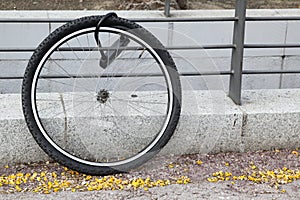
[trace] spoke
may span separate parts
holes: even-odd
[[[80,102],[74,106],[74,104],[73,104],[67,108],[67,106],[65,110],[65,111],[60,112],[55,114],[55,115],[52,116],[52,118],[57,116],[65,112],[70,111],[70,109],[73,109],[71,108],[76,107],[85,103],[90,102],[88,101],[77,101],[75,102]],[[38,109],[38,113],[40,113],[45,110],[49,110],[50,107],[49,106],[43,109],[39,110]]]
[[[123,116],[123,114],[115,109],[113,107],[111,103],[111,102],[108,101],[108,102],[107,106],[113,110],[111,111],[113,111],[120,114],[120,116]]]
[[[146,115],[141,111],[136,108],[132,105],[128,104],[128,106],[129,106],[133,109],[140,113],[141,114],[146,117],[149,117]],[[162,127],[162,126],[161,125],[161,127]],[[159,130],[160,130],[160,129],[159,128]]]
[[[51,116],[51,117],[49,115],[49,118],[56,118],[58,116],[65,113],[64,112],[64,111],[60,112],[59,112]],[[63,117],[65,117],[64,115]]]
[[[56,100],[42,99],[36,99],[39,101],[46,101],[44,102],[51,101],[62,101],[60,100]],[[79,101],[77,100],[71,100],[74,102],[97,102],[95,101],[91,101],[83,100]]]
[[[78,116],[83,113],[91,109],[95,110],[99,105],[100,104],[98,104],[90,106],[86,109],[85,109],[78,113],[75,114],[78,115]],[[89,115],[89,117],[90,117],[90,116]]]
[[[37,111],[40,112],[45,110],[49,110],[50,107],[48,107],[52,105],[50,105],[45,108]],[[80,103],[75,106],[77,106],[82,104],[86,102],[87,101],[80,101]],[[55,116],[59,115],[57,114],[58,115],[53,115]],[[70,105],[73,106],[73,105],[74,104]],[[63,113],[62,111],[61,113]],[[67,112],[67,109],[66,110]],[[60,114],[60,113],[59,112],[59,114]]]
[[[107,81],[106,88],[109,88],[113,83],[113,81],[109,82],[109,80],[113,80],[113,77],[114,73],[118,71],[118,68],[114,67],[117,68],[112,71],[112,75],[111,77],[107,77]],[[125,62],[121,64],[123,65],[121,66],[127,66],[124,64],[126,64],[130,61],[132,60],[130,59],[125,59]],[[135,69],[130,70],[127,74],[129,74],[126,76],[121,77],[124,78],[129,77],[127,76]],[[124,50],[119,56],[119,58],[121,58],[120,56],[124,54]],[[131,56],[134,52],[130,52]],[[119,81],[121,80],[117,81],[117,82],[121,82]]]
[[[149,76],[144,76],[137,78],[138,77],[137,75],[134,79],[133,76],[130,81],[130,79],[123,84],[124,85],[129,86],[135,84],[139,81],[141,80],[146,81],[144,80],[150,77],[151,77],[152,74],[147,75]],[[149,67],[145,69],[143,73],[150,71],[148,70],[151,69],[151,68],[150,64]],[[131,73],[133,71],[132,69]]]
[[[138,97],[142,97],[151,96],[154,94],[147,94],[149,93],[142,95],[139,94]],[[155,95],[157,95],[168,94],[167,90],[166,92],[160,92]]]
[[[127,100],[128,103],[134,106],[139,106],[143,108],[144,109],[155,112],[156,113],[164,115],[162,114],[165,114],[158,111],[152,109],[148,107],[141,105],[137,105],[137,103],[133,102],[128,102]]]
[[[53,59],[48,59],[54,63],[68,75],[71,80],[77,80],[73,77],[72,76],[72,75],[67,72],[64,68]],[[66,75],[55,70],[51,69],[47,67],[44,68],[46,69],[53,72],[63,75]],[[86,89],[84,90],[88,91],[88,89],[86,88],[76,86],[76,88]],[[82,76],[83,75],[79,76],[83,78],[84,79],[80,79],[82,80],[80,81],[85,80]],[[71,86],[74,87],[74,85]],[[47,78],[42,78],[45,79]],[[58,82],[57,80],[56,82]]]
[[[58,49],[60,48],[56,48],[56,49],[65,61],[66,60],[67,60],[60,50]]]
[[[76,39],[83,52],[85,52],[86,58],[88,55],[86,51],[84,51],[83,45],[82,47],[80,40],[79,42],[78,36],[76,36],[76,38]]]
[[[109,81],[110,80],[112,79],[109,77],[107,77],[107,83],[106,87],[110,86]],[[116,69],[112,71],[112,78],[114,76],[117,71]],[[117,51],[116,54],[114,58],[114,60],[115,60],[117,56]],[[109,45],[110,43],[110,32],[109,34]],[[120,47],[120,37],[118,41],[119,41],[118,47],[119,45]],[[109,63],[110,63],[109,59],[108,62]],[[109,51],[108,49],[107,52]],[[118,49],[117,50],[118,52]]]
[[[79,61],[81,64],[82,65],[84,63],[75,52],[74,50],[73,52],[73,49],[69,44],[67,41],[66,44],[69,48],[71,48],[72,51],[75,56]],[[64,70],[65,69],[63,69],[64,68],[59,65],[60,66],[62,70],[63,70],[67,73],[68,73],[68,75],[71,77],[69,78],[75,79],[72,77],[71,76],[68,72]],[[78,76],[84,79],[82,80],[85,80],[82,75]],[[77,37],[76,38],[78,41],[80,45],[81,45]],[[66,58],[65,60],[67,60]],[[85,53],[86,55],[86,52]]]
[[[37,99],[35,100],[42,101],[62,101],[60,99],[56,100],[52,99]]]
[[[132,80],[131,81],[127,81],[126,79],[130,77],[129,76],[132,72],[136,70],[137,67],[136,67],[132,69],[122,76],[122,80],[125,80],[121,85],[121,87],[124,86],[122,87],[126,86],[130,86],[134,84],[136,84],[137,81],[146,79],[146,78],[150,76],[144,76],[139,78],[131,77]],[[144,73],[148,71],[150,68],[151,67],[147,68],[144,72]],[[117,81],[120,82],[121,80]]]
[[[46,78],[41,78],[43,79],[50,82],[54,82],[64,85],[70,86],[74,88],[74,85],[66,83],[65,83],[58,81],[54,80],[50,80]],[[84,89],[84,90],[92,95],[94,94],[88,91],[90,89],[80,86],[81,87],[77,86],[75,87],[78,88]]]
[[[87,43],[88,45],[89,51],[91,51],[90,43],[89,38],[89,34],[86,34]]]
[[[53,117],[57,117],[59,115],[64,113],[64,111],[56,113],[51,117],[52,119]],[[49,107],[40,110],[37,110],[38,114],[40,116],[40,114],[42,113],[42,111],[44,111],[44,110],[49,110]],[[52,114],[52,111],[51,114]],[[49,118],[50,118],[50,117]]]
[[[75,78],[70,75],[62,66],[52,59],[51,59],[53,62],[65,72],[67,73],[70,78],[70,79],[75,80]],[[78,60],[83,64],[82,60],[78,57],[78,55],[74,52],[72,47],[67,43],[69,42],[66,42],[66,45],[70,48],[71,48],[73,53]],[[62,84],[72,86],[74,89],[74,85],[67,84],[65,83],[61,83],[62,82],[51,80],[54,82],[60,83]],[[89,90],[91,90],[84,87],[80,87],[76,86],[76,88],[80,88],[85,90],[86,91],[90,93]],[[86,80],[82,77],[82,75],[78,76],[83,78],[82,80]],[[61,53],[60,50],[59,52]]]
[[[107,51],[107,55],[109,55],[108,51],[109,53],[110,39],[110,33],[108,33],[108,43],[106,53]],[[108,88],[109,84],[110,77],[109,79],[108,75],[106,78],[106,83],[104,85],[105,88]],[[109,58],[108,56],[108,61],[107,61],[109,64]],[[97,86],[98,88],[98,83]],[[114,72],[113,70],[112,72]]]
[[[80,95],[76,94],[79,96],[81,96],[81,97],[76,99],[75,101],[74,99],[66,100],[64,101],[80,102],[77,104],[72,104],[68,106],[66,106],[66,111],[68,111],[73,108],[75,108],[85,103],[92,102],[97,103],[97,101],[93,101],[81,100],[82,101],[78,100],[86,97],[90,95]],[[88,108],[84,110],[79,113],[80,114],[94,107],[95,107],[95,108],[99,106],[101,104],[96,104],[96,107],[95,105],[91,106]],[[58,113],[51,117],[56,117],[58,115],[63,113],[64,112],[59,112],[61,113]],[[45,110],[47,110],[50,108],[48,107],[46,108],[38,111],[41,112]],[[39,99],[37,100],[48,101],[47,99],[46,99]]]
[[[61,69],[70,77],[68,78],[72,78],[72,75],[67,72],[64,68],[53,59],[51,58],[49,58],[49,61],[52,61],[54,63]],[[45,67],[47,69],[54,72],[59,73],[57,74],[65,75],[65,74],[58,72],[55,70]]]
[[[86,97],[90,96],[92,95],[90,94],[84,95],[80,93],[76,92],[74,93],[65,93],[67,94],[75,96]],[[91,96],[96,97],[96,94],[94,94]],[[81,99],[81,98],[80,97],[80,99]]]
[[[132,105],[128,104],[129,107],[130,105],[130,107],[138,112],[144,116],[147,116],[145,114],[134,107]]]
[[[80,59],[73,49],[69,44],[67,41],[66,44],[69,48],[71,48],[72,51],[76,58],[82,63],[83,63],[82,59]]]
[[[93,98],[96,98],[96,94],[89,94],[91,93],[84,95],[80,93],[76,92],[74,93],[65,93],[65,95],[69,95],[68,94],[73,96],[78,96],[81,98],[76,98],[76,100],[81,99],[85,97],[88,97],[89,96]],[[65,101],[73,101],[74,99],[74,97],[71,99],[65,99]]]
[[[127,99],[123,99],[117,98],[115,95],[116,100],[119,101],[128,102],[126,101],[139,103],[154,104],[166,104],[166,103],[154,101],[150,101],[140,100]]]
[[[119,130],[120,130],[120,132],[125,134],[127,135],[129,135],[125,132],[120,128],[118,127],[121,125],[118,125],[114,117],[113,118],[113,123],[114,123],[116,128]],[[111,103],[112,102],[107,102],[110,104],[107,104],[108,107],[112,109],[113,112],[118,113],[119,113],[119,116],[122,116],[122,113],[121,113],[115,109],[113,107]]]
[[[146,115],[142,112],[136,108],[132,105],[128,104],[128,106],[129,106],[133,109],[139,113],[143,116],[148,117],[147,115]],[[115,112],[119,112],[117,111],[111,107],[111,110],[112,108]]]
[[[75,108],[87,102],[85,101],[83,101],[75,105],[74,104],[70,105],[72,106],[66,107],[65,112],[69,111],[73,108]],[[97,107],[97,104],[93,106],[89,106],[88,109],[86,109],[82,111],[79,113],[75,113],[76,115],[77,117],[77,115],[82,113],[90,109],[91,108],[95,107],[96,105]]]

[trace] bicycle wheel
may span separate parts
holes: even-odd
[[[112,51],[111,46],[122,37],[130,42],[121,50],[112,62],[108,61],[107,67],[101,67],[99,61],[101,57],[100,50],[94,39],[95,28],[102,16],[91,16],[78,19],[61,26],[48,36],[37,48],[30,59],[24,75],[22,90],[22,102],[24,115],[30,131],[41,148],[52,158],[58,162],[72,169],[88,174],[101,175],[125,172],[144,163],[156,154],[168,141],[172,135],[179,120],[181,101],[181,88],[178,74],[174,62],[163,46],[153,35],[137,24],[121,18],[113,17],[106,20],[98,33],[102,43],[101,49],[107,52]]]

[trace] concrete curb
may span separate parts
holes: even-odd
[[[213,153],[222,152],[238,152],[287,148],[294,148],[300,146],[300,89],[293,89],[287,90],[284,89],[280,90],[255,90],[243,91],[243,106],[236,106],[227,95],[222,91],[185,91],[183,95],[183,101],[182,114],[178,127],[171,140],[161,152],[163,154]],[[37,145],[28,130],[22,114],[20,94],[1,94],[0,97],[0,165],[17,163],[36,162],[49,160],[46,154]]]

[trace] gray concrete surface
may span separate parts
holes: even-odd
[[[267,150],[277,148],[291,148],[300,146],[300,89],[295,89],[287,90],[283,89],[281,90],[257,90],[243,91],[243,102],[242,106],[237,106],[227,96],[225,92],[221,91],[202,91],[184,92],[183,97],[183,101],[182,112],[178,127],[170,141],[161,152],[163,154],[170,154],[209,153],[226,152],[230,151],[237,152],[263,150]],[[16,94],[2,94],[0,97],[0,165],[16,163],[44,161],[49,159],[37,145],[29,132],[25,123],[21,109],[20,95]],[[62,142],[71,146],[80,140],[76,139],[71,135],[75,133],[76,128],[73,127],[70,131],[68,138],[60,136]],[[56,119],[49,122],[52,128],[52,132],[56,134],[60,131],[59,127],[65,130],[62,126],[53,126],[52,124],[64,124],[63,117],[60,120]],[[137,143],[145,138],[138,137],[137,133],[132,133]],[[88,120],[82,118],[88,127],[92,125]],[[80,138],[84,144],[88,144],[89,139]],[[59,109],[58,105],[55,109]]]

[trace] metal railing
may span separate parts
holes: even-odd
[[[236,104],[241,105],[242,77],[243,74],[293,74],[300,73],[300,69],[298,70],[243,70],[244,49],[275,48],[300,48],[300,40],[298,44],[244,44],[245,32],[245,25],[246,21],[284,21],[295,20],[300,21],[300,16],[280,17],[246,17],[246,12],[247,0],[236,0],[235,15],[234,17],[211,17],[189,18],[173,18],[170,11],[170,0],[165,0],[165,9],[164,13],[167,18],[130,19],[133,21],[138,22],[218,22],[226,22],[230,21],[234,22],[233,39],[232,44],[219,44],[200,46],[166,46],[166,49],[170,50],[213,49],[232,49],[231,60],[231,69],[226,71],[217,71],[219,72],[212,71],[192,73],[180,73],[181,76],[190,76],[213,75],[230,75],[229,92],[229,96]],[[61,23],[70,21],[70,19],[0,19],[0,23]],[[35,50],[35,46],[31,48],[0,48],[0,52],[31,52]],[[4,77],[0,75],[0,79],[21,79],[24,77],[16,76]]]

